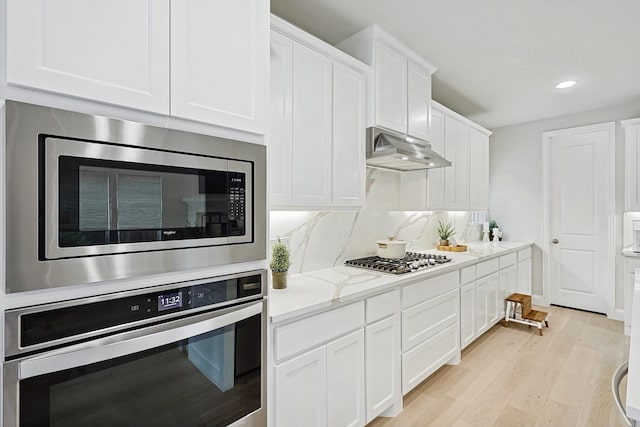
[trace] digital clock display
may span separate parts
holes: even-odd
[[[182,291],[164,294],[158,296],[158,310],[159,312],[172,309],[174,308],[178,308],[182,307]]]

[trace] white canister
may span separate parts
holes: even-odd
[[[392,237],[390,237],[386,240],[380,240],[376,241],[377,247],[377,256],[384,258],[389,258],[396,259],[405,257],[406,247],[406,242],[401,240],[396,240]]]

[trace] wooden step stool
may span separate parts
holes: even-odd
[[[531,296],[529,295],[515,293],[506,298],[505,303],[506,303],[505,312],[504,327],[508,326],[508,322],[514,322],[528,325],[529,327],[533,325],[537,327],[541,336],[543,335],[542,327],[543,321],[546,327],[549,327],[547,317],[550,315],[546,312],[531,309]],[[519,308],[520,312],[520,319],[517,314]]]

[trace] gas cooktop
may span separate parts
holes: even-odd
[[[398,259],[390,259],[373,256],[349,260],[345,261],[345,265],[354,267],[394,274],[401,274],[419,271],[444,263],[453,261],[444,255],[439,255],[424,253],[407,252],[404,258]]]

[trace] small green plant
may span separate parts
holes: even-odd
[[[490,231],[491,230],[494,228],[498,228],[497,222],[495,220],[491,220],[489,224]]]
[[[271,270],[274,272],[285,272],[289,270],[290,264],[290,254],[288,249],[284,243],[278,238],[278,241],[273,244],[272,251],[272,255],[270,265]]]
[[[456,234],[456,232],[454,228],[452,223],[450,222],[446,224],[439,220],[439,224],[437,230],[438,236],[443,240],[447,240],[452,236]]]

